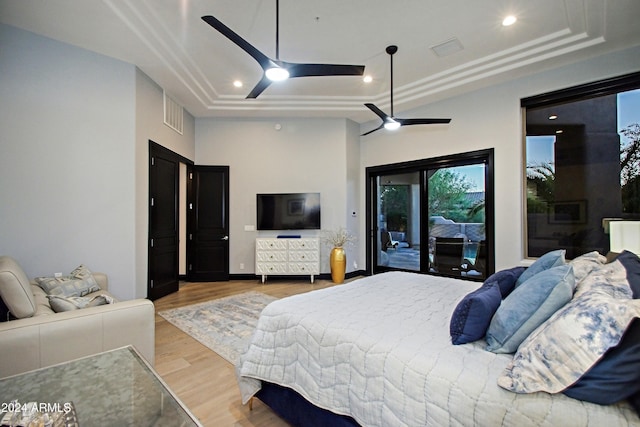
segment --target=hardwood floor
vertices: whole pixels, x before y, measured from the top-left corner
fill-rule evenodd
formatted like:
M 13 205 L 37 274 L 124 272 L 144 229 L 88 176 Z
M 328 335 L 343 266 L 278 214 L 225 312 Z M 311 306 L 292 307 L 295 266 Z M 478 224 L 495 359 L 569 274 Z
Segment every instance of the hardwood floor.
M 199 420 L 205 426 L 239 426 L 281 427 L 290 426 L 259 400 L 255 399 L 252 411 L 241 403 L 233 365 L 156 314 L 156 349 L 155 369 L 174 392 Z M 313 290 L 334 286 L 330 280 L 316 280 L 314 284 L 300 280 L 286 280 L 269 282 L 262 284 L 257 280 L 236 280 L 225 282 L 182 283 L 179 291 L 154 301 L 156 312 L 250 291 L 257 291 L 280 298 Z

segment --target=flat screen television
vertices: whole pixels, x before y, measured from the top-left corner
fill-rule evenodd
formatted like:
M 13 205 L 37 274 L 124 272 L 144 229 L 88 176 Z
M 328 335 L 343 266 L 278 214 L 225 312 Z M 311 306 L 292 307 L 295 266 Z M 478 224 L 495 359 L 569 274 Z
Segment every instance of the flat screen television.
M 320 193 L 279 193 L 275 194 L 257 194 L 257 230 L 294 230 L 317 229 L 321 229 L 320 206 Z

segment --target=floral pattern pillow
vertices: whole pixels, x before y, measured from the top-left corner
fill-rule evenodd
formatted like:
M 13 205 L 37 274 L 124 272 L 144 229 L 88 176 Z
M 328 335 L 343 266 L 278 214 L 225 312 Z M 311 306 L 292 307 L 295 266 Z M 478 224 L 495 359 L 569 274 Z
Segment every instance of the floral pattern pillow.
M 576 279 L 576 283 L 579 283 L 594 270 L 601 268 L 606 264 L 607 258 L 596 251 L 592 251 L 573 259 L 569 263 L 573 268 L 574 275 Z
M 590 291 L 596 291 L 608 294 L 612 297 L 617 298 L 632 299 L 632 290 L 627 278 L 627 271 L 621 262 L 617 261 L 605 265 L 593 270 L 581 281 L 577 284 L 573 298 L 575 299 Z
M 530 393 L 541 391 L 552 393 L 560 392 L 575 382 L 599 360 L 608 349 L 617 345 L 628 326 L 635 317 L 640 318 L 640 300 L 614 296 L 628 293 L 622 291 L 624 284 L 619 281 L 619 268 L 613 265 L 609 276 L 601 274 L 599 270 L 584 278 L 591 287 L 562 308 L 532 333 L 520 346 L 513 359 L 498 380 L 498 385 L 508 390 L 520 393 Z

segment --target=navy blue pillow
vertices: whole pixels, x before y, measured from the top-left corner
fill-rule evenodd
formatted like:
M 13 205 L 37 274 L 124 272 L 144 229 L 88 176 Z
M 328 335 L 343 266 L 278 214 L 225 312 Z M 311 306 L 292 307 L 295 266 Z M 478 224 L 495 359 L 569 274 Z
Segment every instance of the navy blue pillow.
M 501 302 L 502 298 L 498 284 L 495 281 L 482 286 L 478 289 L 468 294 L 459 302 L 452 315 L 450 323 L 450 334 L 454 345 L 464 344 L 478 340 L 484 337 L 491 320 Z
M 499 286 L 501 294 L 503 299 L 507 297 L 511 292 L 514 288 L 517 280 L 526 269 L 526 267 L 522 266 L 519 266 L 499 271 L 490 276 L 486 279 L 484 283 L 487 284 L 494 282 L 497 282 Z
M 627 272 L 627 279 L 629 283 L 632 290 L 634 299 L 640 299 L 640 258 L 636 255 L 630 251 L 624 250 L 615 260 L 620 261 L 625 268 Z
M 636 318 L 630 324 L 618 345 L 612 348 L 589 370 L 575 383 L 563 391 L 565 395 L 577 399 L 604 405 L 612 404 L 625 399 L 631 398 L 630 400 L 636 399 L 636 403 L 640 403 L 640 319 Z

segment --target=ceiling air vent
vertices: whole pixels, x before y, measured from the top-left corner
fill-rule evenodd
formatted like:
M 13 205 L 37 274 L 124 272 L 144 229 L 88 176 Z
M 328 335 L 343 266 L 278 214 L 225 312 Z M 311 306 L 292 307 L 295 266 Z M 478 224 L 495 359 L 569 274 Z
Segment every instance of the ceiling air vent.
M 438 57 L 444 57 L 463 50 L 464 48 L 461 43 L 456 37 L 453 38 L 446 41 L 430 47 Z
M 182 135 L 183 133 L 183 106 L 179 104 L 173 99 L 163 90 L 164 106 L 164 123 L 168 126 L 173 129 L 177 132 Z

